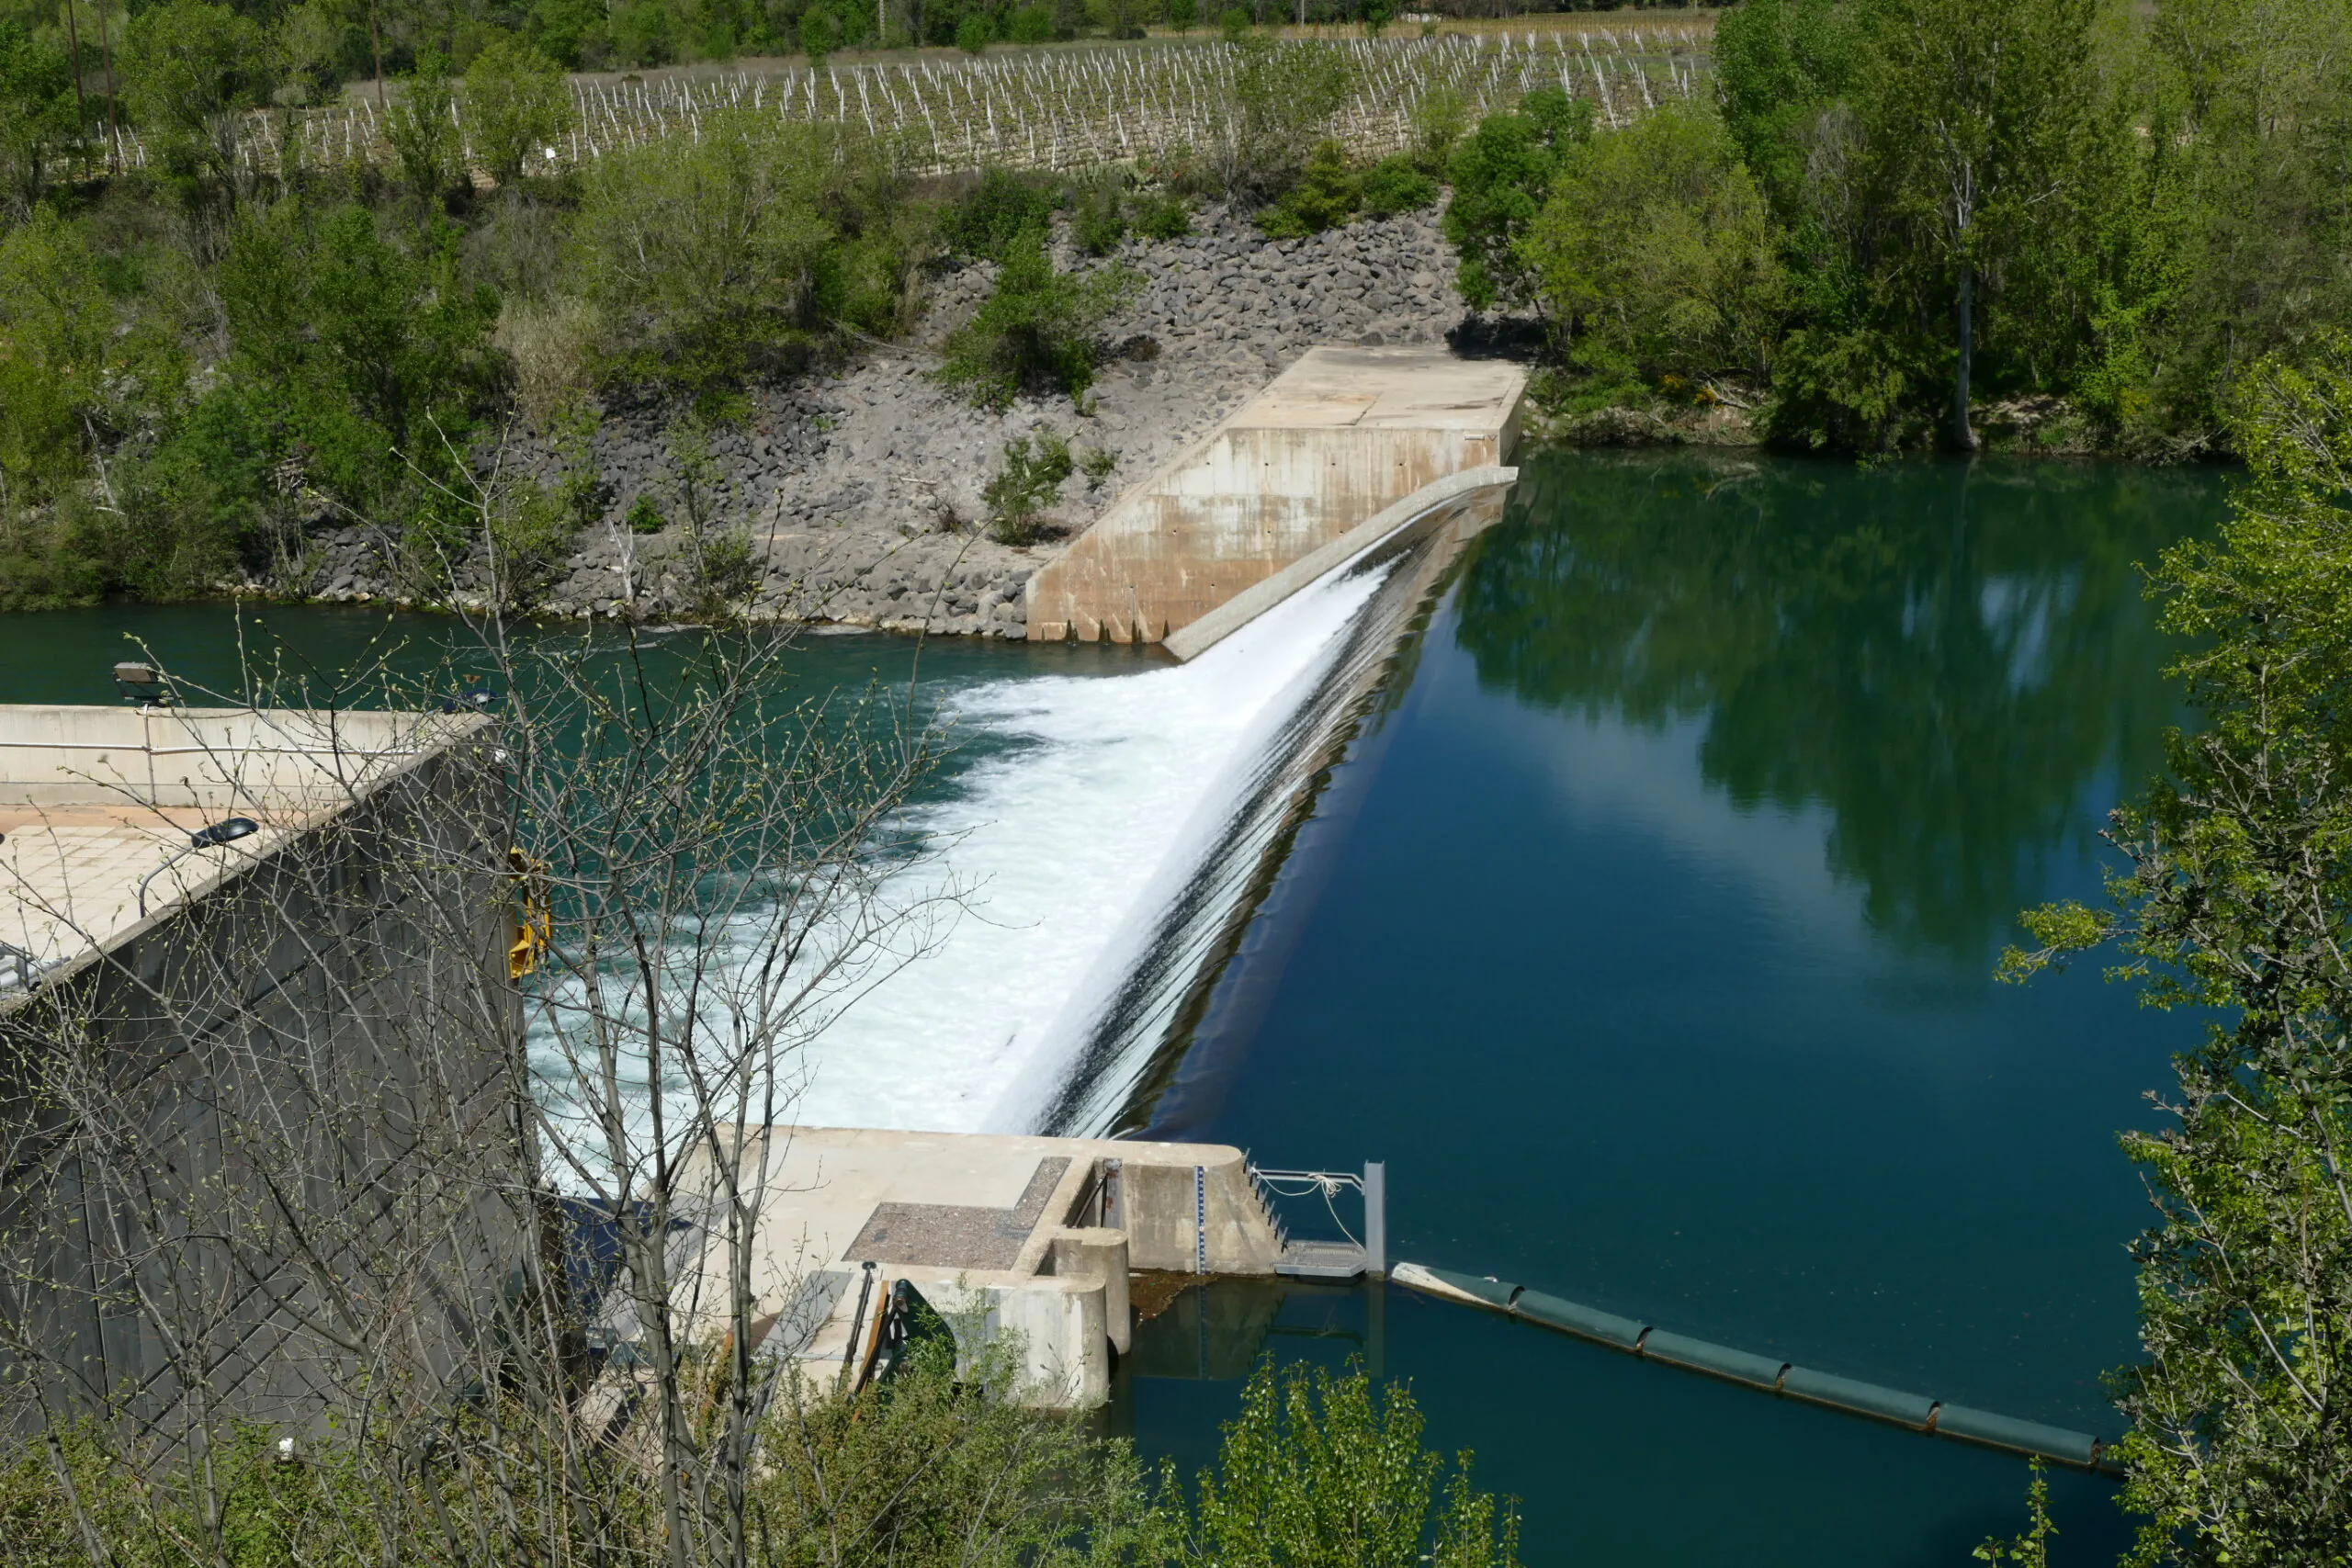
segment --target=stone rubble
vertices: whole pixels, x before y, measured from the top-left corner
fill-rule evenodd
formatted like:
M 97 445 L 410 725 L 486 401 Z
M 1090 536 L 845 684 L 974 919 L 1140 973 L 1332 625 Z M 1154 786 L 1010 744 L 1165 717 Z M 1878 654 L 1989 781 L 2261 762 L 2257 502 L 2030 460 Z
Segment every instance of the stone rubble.
M 1302 241 L 1270 242 L 1240 215 L 1214 208 L 1194 214 L 1194 233 L 1171 242 L 1127 242 L 1114 259 L 1138 271 L 1145 286 L 1105 336 L 1121 349 L 1082 401 L 1023 399 L 1001 414 L 980 410 L 929 379 L 942 339 L 986 298 L 990 269 L 974 265 L 934 280 L 922 325 L 907 344 L 873 345 L 842 369 L 754 389 L 748 421 L 713 434 L 718 526 L 748 522 L 763 574 L 755 615 L 945 634 L 1024 636 L 1023 588 L 1034 571 L 1113 503 L 1317 344 L 1402 344 L 1439 342 L 1465 319 L 1434 209 L 1354 224 Z M 660 535 L 631 535 L 624 519 L 642 494 L 675 519 L 675 477 L 663 437 L 663 409 L 607 409 L 593 451 L 604 487 L 605 521 L 584 532 L 531 607 L 540 615 L 667 619 L 693 613 L 689 545 L 675 522 Z M 1074 473 L 1050 516 L 1060 537 L 1022 547 L 988 538 L 981 491 L 1008 442 L 1047 429 L 1067 436 L 1074 452 L 1114 452 L 1117 466 L 1098 490 Z M 374 531 L 346 528 L 314 539 L 311 596 L 338 603 L 399 596 Z M 549 473 L 548 453 L 526 446 L 519 460 Z

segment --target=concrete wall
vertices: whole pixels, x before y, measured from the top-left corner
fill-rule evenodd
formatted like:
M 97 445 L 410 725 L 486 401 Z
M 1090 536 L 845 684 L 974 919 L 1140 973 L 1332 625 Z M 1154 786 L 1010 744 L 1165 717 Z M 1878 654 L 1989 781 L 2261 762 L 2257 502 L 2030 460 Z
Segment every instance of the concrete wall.
M 283 809 L 307 799 L 335 805 L 365 779 L 388 773 L 458 730 L 407 714 L 288 710 L 103 707 L 92 705 L 12 705 L 0 709 L 0 801 L 40 806 L 120 802 L 161 808 L 243 804 Z
M 1088 532 L 1033 578 L 1027 592 L 1028 636 L 1034 640 L 1159 641 L 1441 477 L 1504 462 L 1517 438 L 1526 373 L 1507 362 L 1460 360 L 1440 350 L 1317 348 L 1200 442 L 1125 495 Z
M 287 763 L 302 801 L 296 828 L 199 896 L 169 906 L 0 1003 L 0 1130 L 10 1173 L 0 1193 L 0 1380 L 40 1404 L 10 1413 L 19 1421 L 77 1412 L 128 1416 L 161 1434 L 230 1416 L 303 1428 L 364 1376 L 378 1394 L 407 1381 L 429 1402 L 441 1381 L 469 1378 L 516 1269 L 528 1272 L 536 1151 L 521 1084 L 519 1019 L 503 962 L 508 927 L 503 779 L 485 722 L 467 718 L 370 770 L 334 811 L 322 808 L 314 762 Z M 51 727 L 65 740 L 120 720 L 101 710 L 80 730 L 70 714 Z

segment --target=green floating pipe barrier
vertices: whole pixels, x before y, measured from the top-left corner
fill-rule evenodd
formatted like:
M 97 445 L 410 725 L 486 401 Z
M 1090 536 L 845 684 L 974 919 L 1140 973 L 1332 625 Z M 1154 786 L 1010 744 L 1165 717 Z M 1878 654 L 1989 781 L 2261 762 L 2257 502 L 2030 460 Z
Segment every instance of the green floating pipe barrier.
M 2107 1443 L 2085 1434 L 1953 1404 L 1686 1337 L 1506 1281 L 1400 1262 L 1390 1276 L 1396 1282 L 1439 1297 L 1482 1306 L 1642 1357 L 1790 1398 L 1935 1435 L 2109 1473 L 2120 1472 Z

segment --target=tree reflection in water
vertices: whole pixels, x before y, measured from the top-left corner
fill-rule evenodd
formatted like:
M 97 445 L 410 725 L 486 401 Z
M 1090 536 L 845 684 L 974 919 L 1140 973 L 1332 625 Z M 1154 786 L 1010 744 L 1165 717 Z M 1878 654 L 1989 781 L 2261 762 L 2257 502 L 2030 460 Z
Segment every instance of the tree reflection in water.
M 1981 968 L 2041 888 L 2049 863 L 2086 852 L 2098 814 L 2161 765 L 2161 734 L 2183 715 L 2161 672 L 2172 653 L 2143 595 L 2140 562 L 2219 518 L 2226 481 L 2218 472 L 2053 461 L 1907 462 L 1864 469 L 1831 461 L 1753 460 L 1689 452 L 1526 459 L 1510 522 L 1488 536 L 1464 575 L 1457 634 L 1485 687 L 1591 719 L 1650 729 L 1702 724 L 1701 771 L 1741 809 L 1824 807 L 1830 871 L 1862 888 L 1868 920 L 1896 945 Z

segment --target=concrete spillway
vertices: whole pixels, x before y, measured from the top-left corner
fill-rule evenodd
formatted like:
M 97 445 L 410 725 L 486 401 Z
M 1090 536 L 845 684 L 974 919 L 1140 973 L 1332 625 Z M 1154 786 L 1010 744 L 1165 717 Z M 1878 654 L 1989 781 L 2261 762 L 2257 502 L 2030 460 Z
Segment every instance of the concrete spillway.
M 1065 553 L 1039 571 L 1028 586 L 1029 638 L 1160 642 L 1436 481 L 1505 462 L 1517 436 L 1527 373 L 1508 362 L 1462 359 L 1441 348 L 1314 348 L 1200 441 L 1128 492 Z

